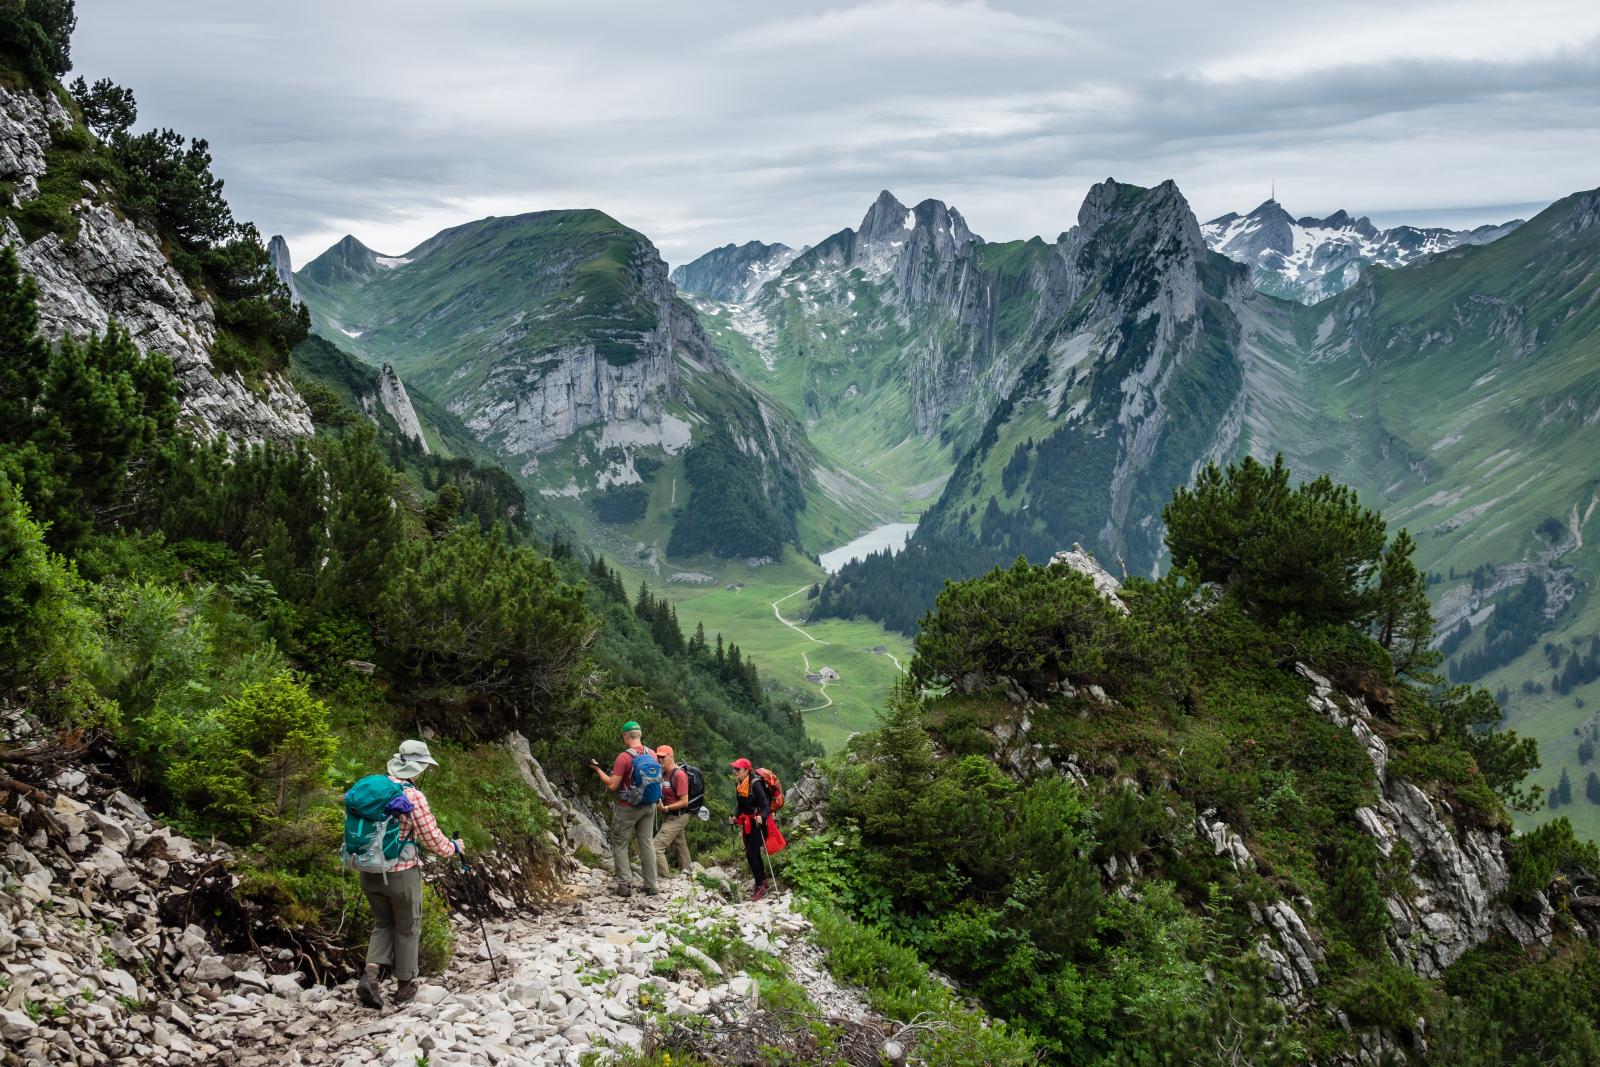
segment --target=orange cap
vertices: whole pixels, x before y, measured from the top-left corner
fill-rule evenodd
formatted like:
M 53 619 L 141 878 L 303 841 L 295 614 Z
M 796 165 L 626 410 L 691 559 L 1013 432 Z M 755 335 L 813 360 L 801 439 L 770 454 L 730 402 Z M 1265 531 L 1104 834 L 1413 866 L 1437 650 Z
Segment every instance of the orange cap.
M 674 755 L 674 750 L 670 745 L 662 744 L 656 750 L 657 757 L 670 757 Z

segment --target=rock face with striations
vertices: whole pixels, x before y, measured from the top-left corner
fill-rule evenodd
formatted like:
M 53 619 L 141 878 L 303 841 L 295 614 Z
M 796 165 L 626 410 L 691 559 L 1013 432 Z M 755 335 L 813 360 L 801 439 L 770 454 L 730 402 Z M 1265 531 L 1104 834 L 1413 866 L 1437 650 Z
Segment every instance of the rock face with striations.
M 298 272 L 296 280 L 318 330 L 373 364 L 392 363 L 409 381 L 443 401 L 488 446 L 513 460 L 530 460 L 587 426 L 622 421 L 660 427 L 677 384 L 672 352 L 675 289 L 655 248 L 644 237 L 596 211 L 552 211 L 479 221 L 448 229 L 401 256 L 379 255 L 348 236 Z
M 417 415 L 403 384 L 391 363 L 385 363 L 380 370 L 377 381 L 377 403 L 394 418 L 402 435 L 416 442 L 425 454 L 430 452 Z
M 202 436 L 252 441 L 289 439 L 313 432 L 308 408 L 283 376 L 266 374 L 257 390 L 213 366 L 210 351 L 217 331 L 211 302 L 193 291 L 165 256 L 154 234 L 120 214 L 102 190 L 85 185 L 85 198 L 72 208 L 77 231 L 70 240 L 49 232 L 29 242 L 11 219 L 4 219 L 0 240 L 13 247 L 24 270 L 38 282 L 38 309 L 42 331 L 52 339 L 85 337 L 115 321 L 128 330 L 141 352 L 159 352 L 172 359 L 179 384 L 182 417 Z M 51 141 L 51 128 L 70 125 L 72 118 L 55 97 L 0 86 L 0 181 L 11 183 L 18 204 L 38 196 L 38 180 L 46 171 L 45 152 Z
M 280 235 L 275 235 L 269 240 L 268 251 L 276 276 L 289 290 L 292 300 L 296 303 L 302 302 L 295 285 L 290 253 L 285 239 Z

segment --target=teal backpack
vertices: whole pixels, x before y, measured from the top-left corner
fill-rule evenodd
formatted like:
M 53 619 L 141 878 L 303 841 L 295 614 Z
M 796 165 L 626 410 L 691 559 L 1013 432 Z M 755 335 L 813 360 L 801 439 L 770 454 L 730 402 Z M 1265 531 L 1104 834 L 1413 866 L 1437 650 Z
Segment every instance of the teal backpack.
M 345 820 L 341 862 L 347 868 L 367 873 L 388 873 L 400 862 L 416 858 L 415 842 L 400 838 L 401 817 L 413 808 L 405 793 L 405 786 L 390 779 L 387 775 L 376 774 L 360 778 L 344 796 Z

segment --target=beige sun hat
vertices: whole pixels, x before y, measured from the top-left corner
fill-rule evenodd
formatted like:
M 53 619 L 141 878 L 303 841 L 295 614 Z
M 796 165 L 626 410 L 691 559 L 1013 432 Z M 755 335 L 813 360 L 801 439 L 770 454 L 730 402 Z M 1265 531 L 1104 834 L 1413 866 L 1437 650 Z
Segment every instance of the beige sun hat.
M 425 742 L 413 739 L 402 742 L 396 754 L 388 761 L 387 770 L 390 776 L 402 779 L 412 779 L 418 777 L 428 767 L 438 765 Z

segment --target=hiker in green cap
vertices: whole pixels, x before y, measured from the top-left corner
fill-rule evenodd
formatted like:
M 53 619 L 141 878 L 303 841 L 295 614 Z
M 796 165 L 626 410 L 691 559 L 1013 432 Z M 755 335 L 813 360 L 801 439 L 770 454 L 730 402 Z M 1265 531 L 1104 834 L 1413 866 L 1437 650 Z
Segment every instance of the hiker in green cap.
M 661 798 L 661 767 L 654 753 L 642 745 L 642 732 L 637 721 L 629 721 L 622 726 L 624 748 L 613 762 L 611 773 L 607 774 L 598 761 L 591 759 L 590 765 L 607 789 L 616 793 L 617 805 L 612 821 L 610 835 L 617 895 L 626 897 L 632 894 L 632 875 L 629 857 L 629 844 L 632 839 L 637 845 L 645 894 L 657 894 L 657 868 L 652 844 L 655 809 Z
M 387 775 L 370 775 L 358 781 L 345 796 L 346 814 L 344 864 L 360 872 L 360 885 L 371 906 L 373 925 L 364 968 L 355 992 L 362 1005 L 381 1009 L 385 1002 L 379 990 L 381 968 L 388 965 L 398 983 L 393 1002 L 404 1004 L 416 995 L 422 916 L 421 847 L 440 855 L 460 855 L 464 846 L 441 832 L 425 795 L 415 786 L 418 778 L 437 763 L 424 740 L 404 740 L 386 765 Z

